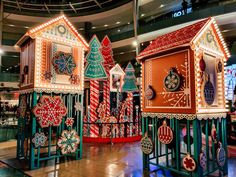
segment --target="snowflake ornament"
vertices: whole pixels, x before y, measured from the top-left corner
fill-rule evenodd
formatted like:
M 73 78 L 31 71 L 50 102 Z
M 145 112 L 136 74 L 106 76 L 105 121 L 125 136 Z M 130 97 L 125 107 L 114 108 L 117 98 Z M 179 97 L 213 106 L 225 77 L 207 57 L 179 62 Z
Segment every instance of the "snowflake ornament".
M 75 65 L 74 60 L 72 54 L 68 53 L 66 53 L 59 51 L 61 52 L 56 53 L 56 54 L 53 58 L 52 63 L 54 67 L 55 71 L 56 69 L 57 74 L 62 74 L 71 75 L 73 72 L 76 66 L 76 63 Z
M 47 96 L 43 96 L 40 98 L 40 102 L 33 108 L 33 112 L 37 118 L 38 122 L 42 128 L 52 126 L 59 126 L 61 123 L 63 116 L 65 116 L 67 113 L 67 109 L 63 103 L 62 99 L 58 96 L 53 97 Z
M 45 80 L 51 80 L 52 76 L 51 72 L 47 71 L 45 71 L 44 76 Z
M 32 142 L 33 142 L 35 147 L 37 148 L 44 145 L 47 139 L 47 138 L 43 132 L 39 133 L 35 133 L 33 140 L 32 138 Z
M 80 142 L 80 137 L 78 136 L 76 131 L 75 130 L 67 131 L 69 130 L 64 130 L 61 135 L 61 136 L 58 141 L 57 144 L 59 148 L 60 146 L 61 152 L 62 154 L 66 154 L 73 153 L 77 150 L 78 146 L 78 145 Z
M 69 79 L 71 83 L 72 84 L 76 85 L 79 84 L 80 80 L 80 79 L 79 75 L 71 75 L 71 78 Z
M 175 91 L 179 88 L 180 84 L 180 77 L 172 68 L 169 72 L 169 73 L 166 77 L 164 81 L 164 85 L 167 91 Z
M 83 107 L 81 103 L 80 102 L 76 102 L 74 106 L 75 110 L 78 111 L 82 111 L 83 109 Z
M 183 166 L 185 169 L 186 170 L 191 172 L 195 170 L 196 168 L 196 163 L 192 157 L 191 158 L 190 154 L 187 154 L 183 159 L 182 163 L 183 161 Z
M 72 117 L 68 117 L 65 122 L 65 123 L 67 126 L 68 127 L 72 127 L 74 122 L 74 118 Z

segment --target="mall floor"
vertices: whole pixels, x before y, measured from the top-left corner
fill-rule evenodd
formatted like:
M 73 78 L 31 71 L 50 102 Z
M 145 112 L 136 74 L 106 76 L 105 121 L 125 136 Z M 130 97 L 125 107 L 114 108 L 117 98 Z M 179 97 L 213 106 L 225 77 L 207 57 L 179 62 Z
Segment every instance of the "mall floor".
M 169 172 L 164 173 L 161 171 L 149 173 L 143 173 L 142 166 L 142 158 L 141 151 L 139 145 L 139 141 L 134 143 L 116 144 L 96 144 L 84 143 L 84 148 L 83 159 L 77 161 L 73 160 L 64 160 L 64 162 L 55 165 L 55 160 L 43 165 L 40 169 L 32 170 L 23 170 L 26 176 L 41 177 L 54 177 L 58 176 L 63 177 L 131 177 L 150 176 L 154 177 L 171 176 Z M 6 164 L 19 168 L 24 169 L 21 163 L 15 159 L 16 151 L 16 142 L 14 141 L 7 144 L 0 143 L 0 160 Z M 229 161 L 229 177 L 236 177 L 236 158 L 230 158 Z M 8 176 L 10 177 L 19 176 L 19 173 L 14 172 L 10 175 L 9 174 L 5 175 L 0 171 L 0 176 L 3 177 Z

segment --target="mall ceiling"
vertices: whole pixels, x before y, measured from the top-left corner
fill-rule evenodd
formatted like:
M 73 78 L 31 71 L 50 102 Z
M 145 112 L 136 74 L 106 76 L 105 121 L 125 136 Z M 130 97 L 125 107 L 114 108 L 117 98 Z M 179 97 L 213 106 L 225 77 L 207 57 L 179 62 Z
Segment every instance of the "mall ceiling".
M 112 9 L 132 1 L 133 0 L 83 0 L 77 1 L 79 0 L 2 0 L 4 5 L 4 10 L 5 12 L 21 14 L 27 15 L 38 16 L 50 16 L 54 14 L 54 15 L 62 12 L 66 14 L 68 16 L 75 16 L 88 15 L 105 11 Z

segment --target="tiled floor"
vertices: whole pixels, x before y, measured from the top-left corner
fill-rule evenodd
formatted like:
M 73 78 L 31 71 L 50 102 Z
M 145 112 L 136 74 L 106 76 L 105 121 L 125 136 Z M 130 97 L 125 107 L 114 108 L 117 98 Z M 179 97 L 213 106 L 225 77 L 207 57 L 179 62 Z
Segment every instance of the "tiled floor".
M 107 144 L 84 144 L 84 148 L 83 159 L 76 161 L 65 160 L 59 164 L 54 165 L 55 160 L 43 165 L 40 169 L 35 170 L 31 170 L 24 169 L 25 173 L 31 176 L 43 177 L 45 176 L 54 177 L 58 176 L 65 177 L 125 177 L 156 176 L 160 177 L 165 176 L 171 176 L 169 172 L 166 172 L 165 175 L 160 170 L 156 175 L 155 173 L 147 174 L 143 174 L 142 165 L 142 159 L 140 147 L 138 142 L 134 143 L 116 144 L 113 145 Z M 13 166 L 24 168 L 21 163 L 15 159 L 15 155 L 16 147 L 9 147 L 11 148 L 0 149 L 0 159 L 9 164 Z M 229 164 L 229 177 L 235 177 L 236 171 L 236 159 L 230 159 Z M 0 175 L 2 177 L 1 172 Z

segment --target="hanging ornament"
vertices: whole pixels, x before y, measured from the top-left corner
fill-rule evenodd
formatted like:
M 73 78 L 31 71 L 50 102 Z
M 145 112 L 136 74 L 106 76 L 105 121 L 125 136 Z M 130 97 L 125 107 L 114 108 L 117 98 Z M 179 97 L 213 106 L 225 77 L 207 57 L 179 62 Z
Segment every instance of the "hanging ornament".
M 147 133 L 145 133 L 145 135 L 141 140 L 141 149 L 144 154 L 151 154 L 153 150 L 154 146 L 153 147 L 153 143 L 151 139 L 151 138 L 148 137 Z
M 211 136 L 214 141 L 216 141 L 217 137 L 217 132 L 214 124 L 212 125 Z
M 68 117 L 65 122 L 65 123 L 67 126 L 68 127 L 72 127 L 74 122 L 74 118 L 72 117 Z
M 216 154 L 217 164 L 221 167 L 223 167 L 225 163 L 226 158 L 226 154 L 224 148 L 222 148 L 222 144 L 223 143 L 219 142 L 219 148 L 217 150 L 217 156 Z
M 155 95 L 155 92 L 149 84 L 148 87 L 145 92 L 145 95 L 146 99 L 150 100 L 154 99 Z
M 186 170 L 190 172 L 194 171 L 196 168 L 196 164 L 195 160 L 191 157 L 189 153 L 187 153 L 187 154 L 183 159 L 182 161 L 183 165 L 183 166 L 185 169 Z
M 74 106 L 75 110 L 78 111 L 82 111 L 83 110 L 83 106 L 80 102 L 76 102 Z
M 199 154 L 199 162 L 200 166 L 204 169 L 206 169 L 207 159 L 205 150 L 201 150 L 203 151 Z
M 67 113 L 67 109 L 64 104 L 63 101 L 60 96 L 51 97 L 49 96 L 42 96 L 40 99 L 39 103 L 33 108 L 33 112 L 37 118 L 38 122 L 42 128 L 52 126 L 59 126 L 61 123 L 63 116 L 65 116 Z
M 44 76 L 45 80 L 51 80 L 52 76 L 51 72 L 47 71 L 45 71 Z
M 206 68 L 206 64 L 203 58 L 203 56 L 199 62 L 199 66 L 201 71 L 204 72 Z
M 63 154 L 74 153 L 77 149 L 78 145 L 80 142 L 80 138 L 75 130 L 67 131 L 69 130 L 64 130 L 61 135 L 61 136 L 58 140 L 57 145 L 60 147 L 62 155 Z
M 80 80 L 80 79 L 79 75 L 71 75 L 70 79 L 69 79 L 71 83 L 72 84 L 76 85 L 79 84 Z
M 158 138 L 161 143 L 166 144 L 170 144 L 172 142 L 173 138 L 173 133 L 172 129 L 168 126 L 167 125 L 166 121 L 164 119 L 163 124 L 163 125 L 158 128 Z
M 178 90 L 178 89 L 180 85 L 180 78 L 179 74 L 175 71 L 174 72 L 174 68 L 172 68 L 171 70 L 170 68 L 169 74 L 165 77 L 164 82 L 164 86 L 167 91 L 171 91 L 172 92 Z
M 222 62 L 220 60 L 217 65 L 217 72 L 220 73 L 222 72 L 223 66 Z
M 35 148 L 36 148 L 40 147 L 44 145 L 47 139 L 47 138 L 43 132 L 39 133 L 35 133 L 34 138 L 33 137 L 32 141 L 34 144 Z
M 208 105 L 212 105 L 214 101 L 215 95 L 215 90 L 213 84 L 211 83 L 209 75 L 208 74 L 208 79 L 204 86 L 204 95 L 205 101 Z

